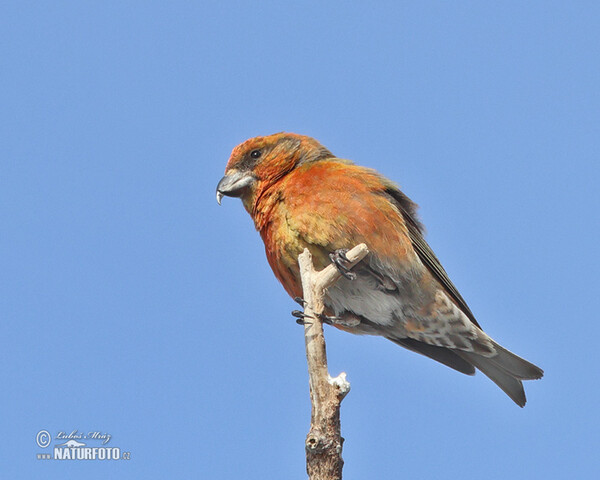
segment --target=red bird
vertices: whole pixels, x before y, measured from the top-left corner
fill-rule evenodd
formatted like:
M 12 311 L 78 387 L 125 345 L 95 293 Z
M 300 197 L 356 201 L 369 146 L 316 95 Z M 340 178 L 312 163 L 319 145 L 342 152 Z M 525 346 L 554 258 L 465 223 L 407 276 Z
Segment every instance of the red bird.
M 429 357 L 465 374 L 473 375 L 476 367 L 490 378 L 520 407 L 527 403 L 521 380 L 538 379 L 544 375 L 540 368 L 505 349 L 486 334 L 423 237 L 423 227 L 416 214 L 417 206 L 390 181 L 375 171 L 338 158 L 313 138 L 290 133 L 280 133 L 268 136 L 252 138 L 234 148 L 222 178 L 216 187 L 219 204 L 223 196 L 240 197 L 264 242 L 268 261 L 274 273 L 292 298 L 302 296 L 298 256 L 306 247 L 310 250 L 317 269 L 325 268 L 333 260 L 343 272 L 344 251 L 364 242 L 371 253 L 350 272 L 346 272 L 327 292 L 325 305 L 336 327 L 353 333 L 383 336 L 404 347 Z

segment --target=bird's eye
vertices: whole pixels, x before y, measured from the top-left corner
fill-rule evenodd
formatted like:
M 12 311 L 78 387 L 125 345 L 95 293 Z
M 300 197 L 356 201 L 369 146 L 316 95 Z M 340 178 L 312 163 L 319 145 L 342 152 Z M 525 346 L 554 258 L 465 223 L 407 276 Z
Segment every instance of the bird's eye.
M 261 150 L 253 150 L 252 152 L 251 150 L 250 156 L 255 159 L 259 158 L 260 157 L 262 153 Z

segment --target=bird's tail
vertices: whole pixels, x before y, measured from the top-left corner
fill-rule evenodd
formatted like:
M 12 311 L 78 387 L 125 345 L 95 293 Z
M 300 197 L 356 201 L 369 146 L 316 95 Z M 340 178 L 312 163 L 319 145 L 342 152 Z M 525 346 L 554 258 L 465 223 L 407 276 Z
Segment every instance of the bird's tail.
M 540 379 L 544 373 L 542 369 L 507 350 L 492 340 L 492 342 L 497 354 L 492 357 L 488 357 L 473 353 L 455 350 L 455 353 L 470 363 L 491 379 L 495 383 L 520 407 L 524 406 L 526 402 L 526 398 L 521 380 Z

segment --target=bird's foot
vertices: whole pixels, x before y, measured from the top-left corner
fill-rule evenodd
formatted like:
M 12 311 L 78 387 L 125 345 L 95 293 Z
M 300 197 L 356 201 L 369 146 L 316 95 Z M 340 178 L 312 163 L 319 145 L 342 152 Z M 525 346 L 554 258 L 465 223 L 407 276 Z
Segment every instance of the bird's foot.
M 316 318 L 303 312 L 298 310 L 291 311 L 292 316 L 296 318 L 296 323 L 300 325 L 309 325 L 313 323 L 306 320 Z M 331 325 L 339 324 L 337 317 L 325 315 L 326 314 L 320 314 L 316 316 L 322 322 L 326 324 Z
M 346 255 L 349 249 L 338 249 L 334 252 L 329 254 L 329 256 L 332 262 L 336 267 L 342 276 L 343 276 L 349 280 L 356 280 L 356 274 L 350 271 L 350 268 L 346 264 L 350 262 Z
M 296 318 L 296 323 L 300 325 L 305 325 L 305 324 L 309 325 L 312 323 L 305 320 L 313 317 L 307 315 L 303 312 L 299 310 L 294 310 L 291 312 L 292 316 Z M 299 297 L 294 297 L 294 301 L 304 308 L 306 307 L 307 303 L 303 298 Z
M 352 327 L 361 322 L 350 319 L 352 320 L 347 320 L 334 316 L 321 313 L 315 316 L 323 323 L 334 326 Z M 291 315 L 296 318 L 296 323 L 300 325 L 310 325 L 313 323 L 306 319 L 314 319 L 313 315 L 308 315 L 302 311 L 298 310 L 292 310 Z M 300 297 L 295 297 L 294 301 L 304 308 L 307 306 L 307 302 Z
M 322 323 L 333 326 L 352 327 L 356 326 L 360 322 L 353 320 L 347 320 L 334 316 L 321 313 L 316 316 Z M 314 317 L 306 314 L 299 310 L 295 310 L 291 312 L 292 316 L 296 318 L 296 323 L 300 325 L 310 325 L 313 323 L 306 319 L 314 319 Z
M 292 316 L 296 318 L 296 323 L 299 325 L 310 325 L 312 322 L 307 321 L 306 318 L 311 319 L 314 317 L 305 314 L 305 313 L 299 310 L 293 310 L 291 313 Z

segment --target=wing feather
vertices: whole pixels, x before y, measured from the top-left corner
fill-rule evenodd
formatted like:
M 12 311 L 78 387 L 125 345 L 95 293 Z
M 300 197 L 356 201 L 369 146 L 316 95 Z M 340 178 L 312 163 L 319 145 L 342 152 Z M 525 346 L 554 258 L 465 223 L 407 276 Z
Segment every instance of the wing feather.
M 410 239 L 417 254 L 422 262 L 440 283 L 448 294 L 458 306 L 477 327 L 481 328 L 467 304 L 454 285 L 449 278 L 446 272 L 432 250 L 423 237 L 423 227 L 418 218 L 416 212 L 417 205 L 398 189 L 394 187 L 388 187 L 385 192 L 389 195 L 403 216 L 406 223 Z

